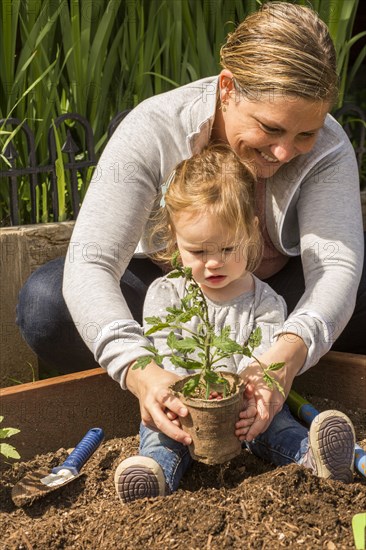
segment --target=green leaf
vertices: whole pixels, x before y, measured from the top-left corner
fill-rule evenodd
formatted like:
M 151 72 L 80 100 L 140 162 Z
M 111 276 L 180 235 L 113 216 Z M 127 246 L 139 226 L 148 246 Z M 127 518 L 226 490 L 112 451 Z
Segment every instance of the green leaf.
M 213 340 L 213 345 L 219 350 L 231 355 L 237 353 L 242 353 L 242 346 L 233 340 L 227 337 L 226 338 L 216 337 Z
M 285 362 L 278 362 L 280 363 L 276 363 L 270 364 L 266 370 L 267 371 L 276 371 L 281 369 L 285 364 Z
M 189 353 L 189 352 L 193 353 L 197 347 L 197 343 L 194 338 L 188 337 L 185 338 L 181 340 L 176 340 L 175 347 L 178 351 L 181 351 Z
M 53 119 L 52 123 L 54 134 L 57 157 L 55 161 L 56 176 L 58 199 L 58 217 L 59 221 L 66 221 L 66 208 L 65 203 L 66 191 L 66 184 L 65 171 L 63 159 L 61 142 Z
M 0 439 L 3 439 L 8 438 L 20 432 L 20 430 L 15 428 L 4 428 L 0 429 Z
M 231 329 L 231 327 L 229 326 L 224 326 L 220 333 L 220 337 L 222 338 L 226 338 L 230 337 Z
M 147 331 L 145 333 L 147 336 L 152 334 L 165 328 L 170 327 L 170 324 L 166 322 L 162 322 L 152 327 Z
M 177 322 L 181 324 L 186 323 L 191 320 L 194 315 L 195 315 L 195 311 L 185 311 L 177 317 Z
M 252 357 L 252 353 L 250 349 L 248 348 L 250 347 L 244 346 L 243 345 L 242 352 L 241 350 L 242 355 L 249 357 Z
M 142 346 L 142 348 L 154 354 L 154 355 L 158 355 L 159 353 L 159 351 L 155 346 L 151 345 L 145 345 L 147 346 Z
M 204 375 L 204 379 L 208 382 L 212 384 L 220 383 L 219 382 L 219 380 L 222 379 L 218 374 L 212 371 L 206 371 Z
M 13 445 L 12 447 L 12 445 L 5 443 L 0 443 L 0 454 L 1 454 L 7 458 L 20 459 L 20 455 Z
M 174 351 L 179 341 L 175 335 L 173 331 L 171 331 L 168 336 L 167 339 L 167 345 Z
M 267 386 L 272 390 L 273 388 L 273 378 L 267 374 L 265 372 L 263 375 L 263 379 Z
M 167 276 L 167 278 L 178 278 L 182 276 L 182 273 L 179 271 L 176 270 L 169 272 Z
M 203 366 L 203 364 L 199 362 L 186 357 L 181 357 L 177 355 L 174 355 L 170 357 L 170 359 L 171 363 L 176 367 L 180 367 L 185 369 L 188 370 L 201 370 Z
M 268 374 L 267 375 L 266 370 L 263 375 L 263 379 L 269 388 L 269 389 L 273 390 L 274 386 L 276 387 L 281 394 L 285 397 L 285 393 L 283 388 L 281 384 L 274 378 Z
M 193 393 L 198 386 L 199 384 L 200 378 L 200 374 L 196 375 L 186 382 L 182 389 L 182 392 L 184 396 L 189 395 Z
M 145 322 L 150 325 L 161 324 L 162 321 L 161 320 L 158 316 L 153 316 L 151 317 L 147 317 L 145 318 Z
M 180 256 L 179 250 L 176 250 L 173 254 L 172 256 L 171 263 L 174 269 L 177 269 L 181 267 L 179 263 L 179 254 Z M 169 277 L 170 273 L 168 276 Z
M 183 313 L 184 310 L 182 308 L 178 308 L 175 306 L 171 306 L 173 307 L 166 307 L 166 311 L 174 315 L 178 314 Z
M 283 396 L 284 397 L 286 398 L 285 391 L 284 393 L 284 388 L 282 386 L 277 380 L 273 379 L 273 381 L 275 385 L 278 390 Z
M 251 334 L 248 340 L 248 341 L 247 345 L 251 348 L 253 349 L 257 348 L 260 344 L 262 340 L 262 335 L 261 328 L 257 327 Z
M 132 370 L 137 370 L 135 369 L 141 368 L 142 370 L 145 369 L 148 364 L 150 364 L 153 358 L 150 356 L 144 356 L 146 357 L 141 357 L 135 361 L 134 365 L 133 363 Z
M 217 383 L 221 385 L 221 384 L 225 386 L 228 386 L 229 384 L 229 382 L 224 378 L 219 375 L 218 374 Z

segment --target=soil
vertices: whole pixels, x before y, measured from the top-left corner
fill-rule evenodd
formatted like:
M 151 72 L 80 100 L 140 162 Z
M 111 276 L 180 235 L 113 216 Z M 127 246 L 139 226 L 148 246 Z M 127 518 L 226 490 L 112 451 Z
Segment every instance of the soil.
M 366 478 L 355 473 L 354 483 L 347 485 L 317 478 L 304 468 L 294 465 L 276 468 L 263 462 L 245 451 L 229 463 L 217 467 L 195 463 L 182 482 L 178 491 L 171 496 L 140 500 L 128 505 L 121 505 L 114 490 L 113 477 L 116 466 L 126 457 L 138 453 L 138 437 L 105 441 L 83 469 L 84 475 L 67 485 L 34 502 L 31 506 L 16 509 L 11 499 L 11 487 L 28 472 L 45 467 L 52 468 L 66 457 L 66 449 L 40 456 L 31 461 L 15 464 L 4 472 L 0 484 L 0 550 L 106 549 L 129 550 L 133 548 L 195 550 L 208 549 L 273 549 L 285 547 L 308 549 L 324 548 L 330 550 L 354 547 L 351 522 L 355 513 L 366 512 Z M 354 422 L 358 443 L 366 449 L 366 410 L 349 410 L 337 403 L 308 396 L 319 410 L 336 408 L 346 413 Z

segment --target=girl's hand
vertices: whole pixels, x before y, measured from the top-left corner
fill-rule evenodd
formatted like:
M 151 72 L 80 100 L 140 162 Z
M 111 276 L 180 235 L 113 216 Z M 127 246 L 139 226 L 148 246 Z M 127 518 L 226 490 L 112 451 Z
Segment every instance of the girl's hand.
M 183 444 L 187 445 L 191 443 L 191 439 L 189 435 L 181 429 L 180 425 L 179 418 L 187 415 L 188 411 L 177 397 L 175 397 L 169 389 L 170 385 L 177 381 L 180 377 L 171 372 L 163 370 L 153 361 L 143 370 L 139 369 L 133 370 L 129 367 L 126 379 L 126 383 L 128 388 L 139 400 L 142 423 L 149 428 L 163 433 L 169 437 Z
M 236 423 L 235 428 L 236 426 L 235 435 L 239 438 L 240 442 L 245 440 L 248 432 L 254 421 L 257 414 L 257 410 L 256 401 L 254 393 L 254 386 L 251 384 L 247 384 L 244 394 L 244 406 L 243 410 L 239 413 L 240 420 Z

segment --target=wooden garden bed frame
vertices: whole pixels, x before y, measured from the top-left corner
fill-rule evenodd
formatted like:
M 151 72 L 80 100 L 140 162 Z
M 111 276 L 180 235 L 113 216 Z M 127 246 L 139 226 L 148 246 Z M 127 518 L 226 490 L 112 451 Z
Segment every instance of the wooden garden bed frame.
M 100 368 L 7 388 L 0 389 L 0 414 L 5 417 L 4 425 L 18 428 L 22 431 L 11 439 L 20 453 L 23 460 L 30 459 L 36 455 L 56 450 L 62 447 L 68 448 L 74 446 L 90 427 L 103 427 L 107 439 L 115 437 L 125 437 L 137 434 L 140 420 L 138 402 L 130 392 L 124 391 Z M 336 400 L 352 408 L 366 408 L 366 356 L 334 352 L 328 352 L 317 365 L 295 380 L 294 389 L 300 393 L 305 393 Z

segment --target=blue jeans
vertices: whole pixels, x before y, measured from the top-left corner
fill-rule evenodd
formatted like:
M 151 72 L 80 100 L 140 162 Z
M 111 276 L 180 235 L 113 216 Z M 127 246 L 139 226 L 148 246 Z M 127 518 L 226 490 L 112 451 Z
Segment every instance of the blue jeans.
M 294 463 L 301 464 L 308 447 L 308 432 L 291 414 L 286 404 L 283 408 L 274 418 L 268 429 L 252 442 L 243 444 L 255 455 L 266 461 L 278 466 Z M 152 458 L 159 463 L 164 472 L 167 484 L 172 492 L 176 491 L 183 476 L 193 462 L 187 447 L 161 433 L 153 431 L 141 424 L 140 429 L 140 455 Z
M 99 366 L 79 334 L 70 315 L 62 294 L 62 284 L 65 258 L 60 257 L 45 264 L 31 274 L 20 292 L 16 314 L 16 321 L 25 340 L 43 363 L 55 369 L 61 374 L 66 374 L 94 368 Z M 134 318 L 141 324 L 144 299 L 148 286 L 158 277 L 162 276 L 163 272 L 157 265 L 146 259 L 132 259 L 125 273 L 120 282 L 121 291 Z

